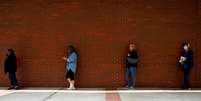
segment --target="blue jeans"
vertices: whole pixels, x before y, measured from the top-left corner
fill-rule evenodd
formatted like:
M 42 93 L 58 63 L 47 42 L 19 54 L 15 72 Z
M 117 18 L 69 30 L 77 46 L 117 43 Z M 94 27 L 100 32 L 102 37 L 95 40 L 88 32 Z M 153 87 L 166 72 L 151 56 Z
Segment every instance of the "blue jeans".
M 130 66 L 132 67 L 127 67 L 126 70 L 126 79 L 128 87 L 130 87 L 135 86 L 136 76 L 136 69 L 137 71 L 136 67 L 134 67 Z

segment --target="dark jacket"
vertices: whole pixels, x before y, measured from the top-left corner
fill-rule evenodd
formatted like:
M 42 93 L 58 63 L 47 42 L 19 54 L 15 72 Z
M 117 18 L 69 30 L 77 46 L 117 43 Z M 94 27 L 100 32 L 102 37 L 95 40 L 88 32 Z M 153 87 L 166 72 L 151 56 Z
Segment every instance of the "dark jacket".
M 190 69 L 193 65 L 193 51 L 191 50 L 188 51 L 186 52 L 187 51 L 183 51 L 181 55 L 182 56 L 186 58 L 186 61 L 183 63 L 189 66 Z
M 13 54 L 9 54 L 11 55 L 8 55 L 6 59 L 5 58 L 4 69 L 5 73 L 10 72 L 16 72 L 17 70 L 17 60 L 15 55 Z
M 129 63 L 128 58 L 135 59 L 136 61 L 140 60 L 139 59 L 137 52 L 138 51 L 129 51 L 128 55 L 130 56 L 127 56 L 126 63 L 126 67 L 132 67 L 130 66 L 137 67 L 137 61 L 136 63 Z

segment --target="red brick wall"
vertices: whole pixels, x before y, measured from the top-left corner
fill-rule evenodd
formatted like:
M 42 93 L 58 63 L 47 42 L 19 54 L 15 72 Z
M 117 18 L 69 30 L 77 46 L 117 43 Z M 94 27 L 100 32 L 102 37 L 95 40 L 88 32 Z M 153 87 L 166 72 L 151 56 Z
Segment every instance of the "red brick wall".
M 182 78 L 182 69 L 177 66 L 177 62 L 181 43 L 186 40 L 190 42 L 195 53 L 195 66 L 191 72 L 191 85 L 194 87 L 201 87 L 201 57 L 201 45 L 198 43 L 201 41 L 200 24 L 200 12 L 200 0 L 115 0 L 27 0 L 14 0 L 10 1 L 2 0 L 0 4 L 0 64 L 2 68 L 0 71 L 0 85 L 5 86 L 9 84 L 7 78 L 3 72 L 3 65 L 6 49 L 11 48 L 15 49 L 18 59 L 18 76 L 21 86 L 66 86 L 65 75 L 65 62 L 60 58 L 66 54 L 66 45 L 73 44 L 77 48 L 79 55 L 79 64 L 76 79 L 78 87 L 119 87 L 124 85 L 124 73 L 125 67 L 123 63 L 128 42 L 132 41 L 136 43 L 140 56 L 140 60 L 137 77 L 137 86 L 142 87 L 180 87 Z
M 196 41 L 197 51 L 196 49 L 197 53 L 197 63 L 196 67 L 197 65 L 197 70 L 196 74 L 197 78 L 196 79 L 195 84 L 200 85 L 200 82 L 198 81 L 201 81 L 201 68 L 200 70 L 201 64 L 201 56 L 200 58 L 201 54 L 201 43 L 200 45 L 201 39 L 201 28 L 200 30 L 201 22 L 201 0 L 198 0 L 198 19 L 197 17 L 198 21 L 198 25 L 197 29 L 198 27 L 198 32 L 196 36 L 197 42 Z

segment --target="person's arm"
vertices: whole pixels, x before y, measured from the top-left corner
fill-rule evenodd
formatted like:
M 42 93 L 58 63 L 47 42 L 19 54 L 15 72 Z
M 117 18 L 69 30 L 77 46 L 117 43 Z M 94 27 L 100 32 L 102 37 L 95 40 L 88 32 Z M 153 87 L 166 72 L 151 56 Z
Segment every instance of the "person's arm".
M 62 59 L 66 61 L 67 61 L 67 57 L 64 56 Z
M 7 58 L 4 63 L 4 73 L 7 74 Z
M 15 72 L 17 71 L 17 59 L 15 55 L 14 54 L 11 58 L 12 63 L 11 61 L 12 65 L 12 66 Z
M 128 58 L 132 55 L 130 54 L 132 53 L 128 52 L 126 58 L 126 62 L 125 60 L 126 64 L 125 63 L 126 67 L 130 67 L 129 66 Z
M 187 59 L 187 60 L 192 67 L 193 65 L 193 53 L 194 52 L 190 51 L 189 55 Z
M 137 52 L 136 51 L 138 62 L 139 60 L 139 56 Z
M 125 66 L 128 67 L 128 56 L 126 57 Z
M 137 64 L 139 61 L 139 56 L 136 50 L 136 58 Z
M 182 64 L 186 61 L 184 61 L 185 59 L 184 55 L 184 51 L 181 51 L 179 61 L 180 64 Z

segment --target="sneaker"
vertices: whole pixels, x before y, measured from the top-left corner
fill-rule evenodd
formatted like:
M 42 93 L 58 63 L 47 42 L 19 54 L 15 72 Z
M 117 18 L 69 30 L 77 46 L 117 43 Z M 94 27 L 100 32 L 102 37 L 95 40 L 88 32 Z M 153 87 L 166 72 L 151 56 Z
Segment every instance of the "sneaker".
M 123 87 L 128 88 L 130 87 L 127 85 Z
M 14 89 L 17 90 L 19 89 L 19 86 L 15 86 Z
M 70 86 L 68 89 L 67 87 L 67 90 L 71 90 Z
M 7 89 L 10 90 L 11 90 L 15 88 L 16 87 L 12 86 Z
M 130 86 L 129 89 L 134 89 L 134 87 L 132 86 Z
M 75 87 L 70 87 L 68 88 L 66 89 L 68 90 L 75 90 Z

